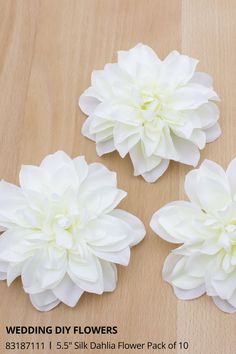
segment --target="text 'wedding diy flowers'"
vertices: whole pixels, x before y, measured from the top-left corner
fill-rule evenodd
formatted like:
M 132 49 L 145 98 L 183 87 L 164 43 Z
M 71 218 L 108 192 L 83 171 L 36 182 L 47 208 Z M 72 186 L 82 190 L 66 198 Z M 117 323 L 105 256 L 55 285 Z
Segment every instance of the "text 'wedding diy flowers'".
M 16 277 L 21 276 L 24 289 L 30 296 L 31 302 L 38 310 L 47 311 L 56 306 L 59 302 L 63 302 L 69 306 L 75 306 L 84 291 L 100 294 L 106 291 L 112 291 L 116 288 L 117 276 L 115 264 L 128 265 L 130 257 L 130 247 L 141 241 L 145 234 L 145 228 L 139 219 L 128 212 L 115 208 L 127 193 L 117 188 L 116 173 L 110 171 L 100 163 L 87 164 L 83 156 L 72 159 L 64 152 L 58 152 L 46 157 L 39 166 L 22 166 L 20 173 L 20 187 L 8 183 L 4 181 L 0 181 L 0 226 L 6 230 L 0 237 L 0 280 L 6 279 L 9 286 Z
M 196 166 L 200 157 L 199 149 L 203 149 L 206 143 L 213 141 L 220 135 L 221 131 L 218 123 L 219 111 L 214 101 L 218 99 L 217 95 L 213 89 L 211 77 L 207 73 L 195 72 L 198 61 L 185 55 L 181 55 L 176 51 L 171 52 L 164 60 L 160 60 L 151 48 L 143 44 L 140 44 L 128 51 L 118 51 L 118 62 L 105 65 L 104 70 L 97 70 L 92 72 L 91 86 L 80 97 L 79 104 L 82 111 L 88 115 L 82 129 L 82 134 L 96 142 L 96 149 L 99 156 L 117 150 L 122 158 L 129 154 L 134 167 L 134 175 L 142 175 L 147 182 L 154 182 L 164 173 L 168 166 L 171 159 L 186 164 Z
M 231 313 L 236 312 L 236 158 L 229 165 L 226 172 L 217 164 L 206 159 L 199 168 L 188 173 L 185 180 L 185 191 L 191 201 L 176 201 L 168 204 L 154 214 L 151 221 L 151 227 L 159 236 L 169 242 L 184 244 L 177 248 L 167 257 L 163 269 L 163 278 L 173 286 L 176 296 L 181 299 L 194 299 L 205 293 L 213 298 L 214 303 L 223 311 Z

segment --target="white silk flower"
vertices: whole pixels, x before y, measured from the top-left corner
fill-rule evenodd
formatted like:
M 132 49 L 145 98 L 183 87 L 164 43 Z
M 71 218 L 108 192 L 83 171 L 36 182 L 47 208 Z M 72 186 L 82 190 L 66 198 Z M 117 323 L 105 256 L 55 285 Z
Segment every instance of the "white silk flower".
M 177 298 L 186 300 L 197 298 L 205 293 L 212 298 L 217 307 L 225 312 L 232 313 L 236 311 L 236 158 L 229 165 L 226 171 L 217 164 L 206 159 L 198 169 L 192 170 L 186 175 L 185 184 L 185 190 L 190 201 L 175 201 L 164 206 L 153 215 L 150 225 L 154 232 L 166 241 L 182 245 L 172 251 L 166 259 L 163 269 L 163 278 L 172 285 Z
M 91 85 L 80 97 L 79 104 L 81 109 L 88 117 L 83 124 L 82 131 L 83 135 L 96 142 L 96 151 L 99 156 L 117 150 L 122 158 L 129 154 L 134 168 L 134 176 L 140 175 L 148 182 L 154 182 L 167 170 L 170 159 L 186 164 L 196 166 L 200 157 L 199 149 L 203 149 L 206 143 L 214 141 L 221 133 L 220 127 L 218 123 L 219 111 L 214 101 L 219 99 L 213 88 L 212 78 L 208 74 L 195 71 L 198 61 L 192 58 L 173 51 L 162 61 L 151 48 L 143 44 L 139 44 L 127 51 L 118 51 L 118 63 L 106 64 L 103 70 L 94 70 L 91 79 Z
M 130 257 L 130 247 L 141 241 L 145 234 L 145 228 L 141 221 L 133 215 L 116 207 L 127 193 L 117 188 L 116 173 L 110 171 L 103 165 L 99 163 L 88 164 L 83 157 L 70 158 L 66 153 L 60 151 L 54 154 L 46 156 L 39 166 L 23 165 L 20 172 L 20 187 L 3 181 L 0 182 L 0 225 L 5 231 L 0 237 L 0 280 L 6 280 L 9 286 L 17 276 L 21 276 L 24 291 L 29 294 L 32 303 L 35 308 L 42 311 L 47 311 L 53 308 L 61 302 L 72 307 L 76 305 L 83 292 L 101 294 L 105 291 L 114 291 L 117 281 L 117 272 L 115 263 L 123 265 L 128 265 Z

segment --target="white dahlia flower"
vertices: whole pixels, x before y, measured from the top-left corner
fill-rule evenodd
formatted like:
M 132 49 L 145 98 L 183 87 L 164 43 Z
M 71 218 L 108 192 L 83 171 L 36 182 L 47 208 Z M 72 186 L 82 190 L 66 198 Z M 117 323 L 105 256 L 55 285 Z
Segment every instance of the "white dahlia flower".
M 61 302 L 74 307 L 84 291 L 100 294 L 106 291 L 112 291 L 116 288 L 117 276 L 115 263 L 128 265 L 130 256 L 130 247 L 141 241 L 145 234 L 144 226 L 138 218 L 127 212 L 116 208 L 120 201 L 126 196 L 125 192 L 117 188 L 116 174 L 110 171 L 99 163 L 87 164 L 84 157 L 71 158 L 62 151 L 46 157 L 39 166 L 22 166 L 20 173 L 20 187 L 8 183 L 4 181 L 0 181 L 0 226 L 6 230 L 0 238 L 0 280 L 7 279 L 8 286 L 16 277 L 21 276 L 22 281 L 25 292 L 29 294 L 32 303 L 38 310 L 47 311 L 51 309 Z
M 206 143 L 213 141 L 220 135 L 221 131 L 218 123 L 219 113 L 218 109 L 214 102 L 218 98 L 212 86 L 212 80 L 209 75 L 201 72 L 195 72 L 197 60 L 173 51 L 162 62 L 150 47 L 139 44 L 131 50 L 118 52 L 118 62 L 105 65 L 104 70 L 97 70 L 92 72 L 91 86 L 80 97 L 79 104 L 82 111 L 89 116 L 83 125 L 82 134 L 96 142 L 96 149 L 99 156 L 117 150 L 122 158 L 129 154 L 134 167 L 134 175 L 142 175 L 147 182 L 154 182 L 164 173 L 171 159 L 186 164 L 196 166 L 200 156 L 199 149 L 203 149 Z
M 154 214 L 150 224 L 153 230 L 162 238 L 173 243 L 184 244 L 177 248 L 167 257 L 163 269 L 163 278 L 172 285 L 176 296 L 181 299 L 194 299 L 205 293 L 213 298 L 214 303 L 223 311 L 231 313 L 236 311 L 236 159 L 234 159 L 227 168 L 226 172 L 217 164 L 206 159 L 199 168 L 188 173 L 185 180 L 185 189 L 190 201 L 176 201 L 166 205 Z

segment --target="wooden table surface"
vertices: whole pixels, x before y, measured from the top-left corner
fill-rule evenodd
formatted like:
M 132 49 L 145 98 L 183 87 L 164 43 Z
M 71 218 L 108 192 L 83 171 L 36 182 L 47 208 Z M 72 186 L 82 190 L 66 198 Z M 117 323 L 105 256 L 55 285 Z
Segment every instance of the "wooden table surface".
M 119 186 L 129 192 L 121 207 L 139 216 L 145 223 L 147 230 L 146 239 L 132 251 L 131 264 L 127 267 L 118 267 L 119 281 L 116 291 L 99 296 L 86 293 L 75 308 L 69 308 L 62 304 L 48 313 L 40 313 L 33 308 L 27 295 L 23 291 L 19 279 L 9 289 L 4 281 L 0 285 L 0 341 L 9 340 L 92 340 L 137 342 L 156 341 L 189 341 L 190 350 L 161 351 L 166 353 L 229 354 L 236 352 L 236 315 L 227 315 L 217 309 L 210 298 L 206 296 L 187 302 L 177 300 L 170 286 L 163 282 L 161 275 L 163 261 L 173 246 L 154 236 L 149 226 L 149 220 L 154 211 L 169 201 L 184 198 L 183 187 L 184 176 L 191 168 L 173 162 L 163 178 L 153 184 L 145 183 L 143 179 L 132 175 L 133 171 L 129 158 L 121 159 L 116 152 L 100 158 L 95 154 L 95 144 L 81 135 L 81 127 L 85 117 L 78 107 L 78 97 L 89 84 L 92 70 L 102 68 L 105 63 L 115 61 L 117 50 L 130 48 L 140 42 L 150 45 L 163 59 L 171 50 L 176 49 L 200 60 L 199 69 L 208 72 L 214 77 L 215 87 L 221 98 L 221 125 L 223 134 L 216 142 L 209 144 L 201 155 L 201 161 L 206 157 L 214 160 L 225 167 L 236 153 L 236 0 L 25 0 L 0 0 L 0 7 L 0 177 L 17 184 L 20 164 L 38 164 L 45 155 L 61 148 L 72 156 L 85 155 L 89 162 L 99 161 L 118 173 Z M 5 336 L 5 325 L 43 326 L 48 325 L 118 325 L 118 335 L 88 336 Z M 117 351 L 83 351 L 79 353 L 117 353 Z M 10 352 L 0 349 L 1 353 Z M 142 351 L 131 351 L 138 354 Z

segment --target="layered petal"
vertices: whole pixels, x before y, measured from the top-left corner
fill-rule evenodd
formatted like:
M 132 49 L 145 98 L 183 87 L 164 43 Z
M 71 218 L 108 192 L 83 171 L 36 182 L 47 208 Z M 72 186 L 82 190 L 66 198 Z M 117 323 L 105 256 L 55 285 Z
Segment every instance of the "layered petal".
M 104 290 L 105 291 L 111 292 L 115 290 L 117 282 L 117 271 L 116 266 L 112 263 L 101 260 L 100 259 L 100 263 L 102 267 L 103 276 L 103 280 Z
M 117 218 L 122 221 L 123 224 L 125 225 L 127 237 L 130 239 L 129 244 L 130 246 L 134 246 L 140 242 L 144 237 L 146 232 L 145 227 L 141 220 L 132 214 L 123 210 L 119 209 L 115 209 L 109 214 L 111 215 L 116 218 Z
M 229 205 L 232 201 L 232 198 L 229 183 L 225 172 L 220 166 L 213 162 L 206 159 L 201 165 L 199 169 L 191 171 L 186 177 L 185 184 L 185 190 L 190 200 L 194 203 L 199 205 L 202 209 L 212 211 L 223 209 Z
M 176 51 L 172 51 L 165 59 L 162 63 L 161 68 L 162 68 L 160 80 L 161 82 L 165 82 L 166 85 L 170 85 L 175 87 L 184 85 L 190 80 L 192 79 L 198 60 L 189 57 L 185 55 L 182 55 Z
M 57 306 L 60 302 L 60 300 L 54 295 L 52 291 L 48 290 L 35 294 L 32 294 L 30 295 L 30 299 L 32 304 L 37 310 L 42 311 L 48 311 L 52 309 Z
M 9 229 L 3 233 L 0 237 L 0 261 L 18 263 L 23 262 L 29 258 L 33 254 L 34 250 L 36 250 L 41 246 L 42 242 L 40 239 L 42 234 L 37 232 L 33 233 L 31 230 Z
M 18 187 L 12 184 L 6 182 L 2 180 L 1 182 L 0 180 L 0 223 L 1 227 L 7 228 L 8 227 L 12 227 L 18 223 L 18 216 L 17 212 L 24 207 L 25 203 L 25 199 L 21 189 Z
M 183 300 L 189 300 L 197 298 L 201 296 L 205 293 L 205 286 L 204 284 L 192 289 L 188 290 L 184 290 L 176 287 L 175 286 L 173 287 L 175 295 L 180 299 Z
M 150 225 L 154 232 L 158 234 L 160 237 L 169 242 L 176 243 L 182 243 L 186 241 L 193 241 L 199 237 L 199 229 L 198 224 L 195 223 L 195 220 L 204 220 L 205 217 L 201 210 L 197 208 L 189 202 L 181 201 L 177 201 L 168 204 L 160 209 L 153 215 L 151 220 Z M 206 234 L 202 233 L 202 238 L 204 238 Z
M 57 248 L 51 246 L 39 249 L 25 262 L 22 271 L 22 281 L 24 289 L 28 293 L 32 294 L 40 292 L 45 289 L 50 289 L 54 288 L 57 284 L 61 282 L 66 273 L 67 267 L 67 259 L 65 250 Z
M 130 254 L 130 247 L 141 241 L 145 234 L 145 228 L 141 221 L 133 215 L 122 210 L 115 209 L 127 193 L 117 188 L 117 182 L 116 173 L 110 171 L 100 163 L 95 163 L 88 165 L 83 156 L 76 157 L 72 159 L 64 152 L 60 151 L 46 157 L 39 166 L 22 166 L 20 174 L 20 188 L 5 182 L 0 182 L 0 226 L 4 231 L 0 238 L 0 280 L 7 280 L 8 286 L 19 276 L 21 276 L 24 291 L 29 294 L 33 306 L 40 311 L 49 311 L 61 302 L 72 307 L 76 305 L 84 291 L 101 294 L 105 291 L 112 291 L 116 288 L 117 278 L 117 271 L 114 263 L 125 265 L 129 264 Z M 116 72 L 113 67 L 107 67 L 107 71 L 112 71 L 113 79 L 116 80 Z
M 207 74 L 199 72 L 195 72 L 198 61 L 175 51 L 171 52 L 164 60 L 160 60 L 153 50 L 149 47 L 141 43 L 127 51 L 118 51 L 118 62 L 105 65 L 104 69 L 93 72 L 91 80 L 92 86 L 82 94 L 80 101 L 81 109 L 89 115 L 82 128 L 82 134 L 96 142 L 96 152 L 100 156 L 117 150 L 122 158 L 129 154 L 134 168 L 134 176 L 140 175 L 149 183 L 156 181 L 167 169 L 169 160 L 174 160 L 186 164 L 196 166 L 200 157 L 199 149 L 203 149 L 206 143 L 211 142 L 218 138 L 222 132 L 218 123 L 219 111 L 214 102 L 219 99 L 213 88 L 212 78 Z
M 74 283 L 81 289 L 84 291 L 100 294 L 104 291 L 103 278 L 101 265 L 99 261 L 96 256 L 94 256 L 91 252 L 87 252 L 83 257 L 79 257 L 75 253 L 70 255 L 68 266 L 69 266 L 68 271 L 69 276 Z
M 226 171 L 226 173 L 229 183 L 232 195 L 234 200 L 235 200 L 236 188 L 236 158 L 234 158 L 230 163 Z
M 222 311 L 228 313 L 235 313 L 236 311 L 236 307 L 233 306 L 226 300 L 221 299 L 219 296 L 215 296 L 214 298 L 213 296 L 213 300 L 216 306 Z
M 209 143 L 217 139 L 221 134 L 221 129 L 219 123 L 216 123 L 216 124 L 206 129 L 205 130 L 206 138 L 206 142 Z
M 53 289 L 53 293 L 60 301 L 69 306 L 73 307 L 76 305 L 84 291 L 80 288 L 72 281 L 68 275 L 65 275 L 65 276 L 61 282 Z
M 152 170 L 161 163 L 161 158 L 157 156 L 153 155 L 153 156 L 147 158 L 145 155 L 141 145 L 137 144 L 130 152 L 130 156 L 133 164 L 134 166 L 134 175 L 136 176 L 148 172 Z
M 198 297 L 205 293 L 212 297 L 216 306 L 224 312 L 231 313 L 235 312 L 236 306 L 236 248 L 235 244 L 236 226 L 235 179 L 235 159 L 230 163 L 226 172 L 217 164 L 212 161 L 205 160 L 198 169 L 193 170 L 188 173 L 185 180 L 185 190 L 190 202 L 177 201 L 167 204 L 155 213 L 151 220 L 150 225 L 154 232 L 167 241 L 183 244 L 174 250 L 166 259 L 163 269 L 163 278 L 172 285 L 176 296 L 180 299 L 186 300 Z
M 85 114 L 89 115 L 93 113 L 97 106 L 100 102 L 99 97 L 96 92 L 92 87 L 91 87 L 84 91 L 79 100 L 79 105 L 81 109 Z
M 143 178 L 148 182 L 151 183 L 155 182 L 158 178 L 162 176 L 167 169 L 169 165 L 169 160 L 165 159 L 163 159 L 159 164 L 159 165 L 155 167 L 151 170 L 142 174 Z
M 139 66 L 144 64 L 147 67 L 151 69 L 156 69 L 161 62 L 160 60 L 154 51 L 149 47 L 140 43 L 139 44 L 135 46 L 135 47 L 128 51 L 119 51 L 118 54 L 118 65 L 134 78 L 137 74 L 137 73 Z

